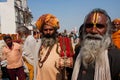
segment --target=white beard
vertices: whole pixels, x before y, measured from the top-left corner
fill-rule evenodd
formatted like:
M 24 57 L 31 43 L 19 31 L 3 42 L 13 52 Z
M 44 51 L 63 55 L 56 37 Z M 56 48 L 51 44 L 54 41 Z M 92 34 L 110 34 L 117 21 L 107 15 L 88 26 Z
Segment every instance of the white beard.
M 111 42 L 111 38 L 109 36 L 105 35 L 106 36 L 94 35 L 89 34 L 85 35 L 85 38 L 83 38 L 83 44 L 81 45 L 81 49 L 76 59 L 72 75 L 72 79 L 70 80 L 77 80 L 79 72 L 79 70 L 81 66 L 82 62 L 85 68 L 86 66 L 86 69 L 89 65 L 93 65 L 95 67 L 95 71 L 94 80 L 111 80 L 110 73 L 110 69 L 109 64 L 107 51 L 109 46 Z M 107 75 L 107 79 L 106 77 Z
M 92 64 L 93 66 L 96 60 L 100 62 L 102 61 L 102 57 L 99 55 L 103 52 L 102 51 L 108 48 L 111 41 L 112 40 L 108 37 L 104 37 L 106 36 L 102 37 L 102 36 L 97 34 L 98 35 L 94 35 L 88 34 L 85 36 L 84 42 L 83 40 L 83 45 L 81 47 L 80 53 L 82 57 L 82 61 L 84 66 L 87 68 L 89 64 L 90 66 Z

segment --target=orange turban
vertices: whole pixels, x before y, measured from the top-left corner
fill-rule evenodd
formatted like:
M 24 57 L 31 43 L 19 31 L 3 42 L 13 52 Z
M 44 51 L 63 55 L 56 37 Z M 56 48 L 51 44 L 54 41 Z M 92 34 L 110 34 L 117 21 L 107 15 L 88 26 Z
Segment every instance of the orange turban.
M 113 23 L 118 22 L 120 23 L 120 18 L 117 18 L 112 21 Z
M 59 27 L 59 21 L 58 20 L 54 15 L 50 14 L 44 14 L 41 16 L 40 17 L 36 22 L 35 24 L 37 28 L 41 31 L 44 25 L 48 25 L 56 28 L 57 29 L 59 29 L 60 25 Z

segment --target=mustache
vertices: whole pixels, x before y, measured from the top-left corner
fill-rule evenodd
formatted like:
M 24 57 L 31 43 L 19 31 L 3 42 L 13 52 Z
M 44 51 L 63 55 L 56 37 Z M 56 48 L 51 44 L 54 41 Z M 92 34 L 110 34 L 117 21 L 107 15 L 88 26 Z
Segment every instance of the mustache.
M 95 35 L 91 34 L 87 34 L 85 37 L 85 39 L 89 39 L 96 40 L 102 40 L 103 38 L 104 37 L 98 34 L 93 34 Z

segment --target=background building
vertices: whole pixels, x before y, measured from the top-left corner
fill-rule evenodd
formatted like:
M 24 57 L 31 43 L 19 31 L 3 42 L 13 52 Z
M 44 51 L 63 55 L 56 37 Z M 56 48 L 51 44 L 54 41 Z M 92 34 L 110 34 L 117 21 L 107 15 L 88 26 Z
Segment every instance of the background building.
M 15 34 L 16 32 L 17 27 L 20 26 L 25 25 L 27 28 L 27 26 L 31 26 L 32 18 L 33 20 L 32 14 L 30 10 L 27 5 L 27 0 L 0 0 L 0 33 L 5 34 Z

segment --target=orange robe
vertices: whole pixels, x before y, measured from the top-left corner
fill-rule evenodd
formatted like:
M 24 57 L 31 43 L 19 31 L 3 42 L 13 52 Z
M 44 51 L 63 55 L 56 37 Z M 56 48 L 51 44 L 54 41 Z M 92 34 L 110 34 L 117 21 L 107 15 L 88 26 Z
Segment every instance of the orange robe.
M 112 39 L 115 46 L 120 49 L 120 30 L 118 30 L 118 31 L 112 34 Z

